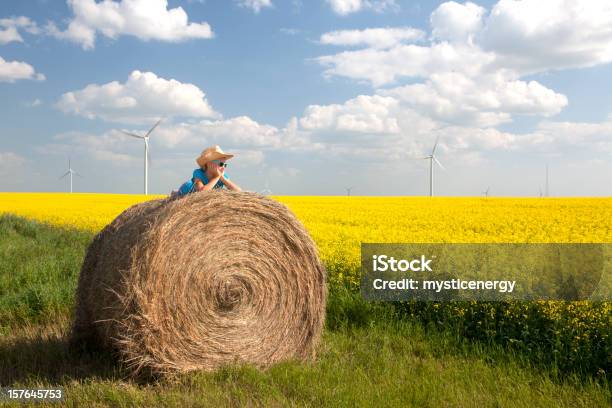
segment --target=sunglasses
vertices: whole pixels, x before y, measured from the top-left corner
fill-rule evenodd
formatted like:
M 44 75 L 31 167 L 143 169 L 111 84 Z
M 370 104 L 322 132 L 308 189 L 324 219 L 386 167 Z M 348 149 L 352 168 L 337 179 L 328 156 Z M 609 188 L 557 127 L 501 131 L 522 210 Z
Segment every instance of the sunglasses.
M 219 160 L 212 160 L 212 162 L 213 162 L 220 166 L 221 167 L 227 167 L 228 165 L 227 163 L 223 162 L 222 162 Z

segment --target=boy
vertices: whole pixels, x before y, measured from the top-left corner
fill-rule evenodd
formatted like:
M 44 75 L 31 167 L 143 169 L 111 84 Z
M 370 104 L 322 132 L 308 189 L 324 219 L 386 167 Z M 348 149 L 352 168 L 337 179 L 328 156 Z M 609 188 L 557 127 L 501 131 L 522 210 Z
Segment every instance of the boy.
M 217 145 L 206 148 L 196 160 L 197 163 L 200 167 L 194 170 L 191 180 L 183 183 L 177 192 L 171 195 L 177 194 L 181 196 L 198 191 L 207 191 L 219 188 L 226 188 L 235 191 L 241 191 L 241 187 L 229 180 L 229 176 L 224 172 L 227 165 L 227 160 L 231 159 L 234 155 L 223 152 L 219 146 Z

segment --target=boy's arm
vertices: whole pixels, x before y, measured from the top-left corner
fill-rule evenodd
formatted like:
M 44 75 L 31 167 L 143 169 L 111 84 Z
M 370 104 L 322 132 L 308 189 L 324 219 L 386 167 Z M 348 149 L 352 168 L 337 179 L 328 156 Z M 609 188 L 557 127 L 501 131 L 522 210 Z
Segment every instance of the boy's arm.
M 239 186 L 223 176 L 221 176 L 220 181 L 229 189 L 235 191 L 242 191 L 242 190 Z
M 213 189 L 216 184 L 219 180 L 219 176 L 217 176 L 212 179 L 206 184 L 204 184 L 202 180 L 198 178 L 195 179 L 195 187 L 197 191 L 209 191 Z

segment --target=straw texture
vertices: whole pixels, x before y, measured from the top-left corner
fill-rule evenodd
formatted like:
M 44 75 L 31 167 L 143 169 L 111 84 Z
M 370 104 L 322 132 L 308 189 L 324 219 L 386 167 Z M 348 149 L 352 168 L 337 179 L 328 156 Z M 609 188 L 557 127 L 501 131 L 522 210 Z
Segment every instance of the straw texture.
M 211 370 L 232 362 L 247 362 L 263 368 L 285 359 L 307 359 L 313 357 L 323 327 L 326 298 L 326 275 L 313 242 L 304 227 L 284 205 L 255 193 L 212 191 L 191 194 L 183 198 L 147 201 L 127 209 L 97 235 L 88 249 L 79 278 L 75 319 L 71 334 L 71 343 L 116 350 L 121 360 L 133 374 L 143 373 L 160 374 L 204 369 Z

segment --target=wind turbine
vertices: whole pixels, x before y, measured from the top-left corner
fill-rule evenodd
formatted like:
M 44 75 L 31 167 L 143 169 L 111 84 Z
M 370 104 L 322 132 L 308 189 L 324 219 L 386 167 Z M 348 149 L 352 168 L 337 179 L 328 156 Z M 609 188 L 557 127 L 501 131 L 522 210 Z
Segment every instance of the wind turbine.
M 487 198 L 489 197 L 490 187 L 490 186 L 482 193 L 486 196 L 484 197 Z
M 269 184 L 268 180 L 266 180 L 265 187 L 263 190 L 261 190 L 260 194 L 268 196 L 273 194 L 272 193 L 272 192 L 270 188 L 269 189 Z
M 163 118 L 162 118 L 157 121 L 149 131 L 143 136 L 128 132 L 122 129 L 121 132 L 129 136 L 143 140 L 145 144 L 144 147 L 144 194 L 147 195 L 148 193 L 148 167 L 150 159 L 149 146 L 149 139 L 150 135 L 157 126 L 162 122 Z
M 82 177 L 82 176 L 71 168 L 71 159 L 69 158 L 68 162 L 69 166 L 68 167 L 68 171 L 59 178 L 60 180 L 64 178 L 69 175 L 70 177 L 70 193 L 73 193 L 73 174 Z
M 431 154 L 423 158 L 424 159 L 429 159 L 430 161 L 429 166 L 430 180 L 430 192 L 430 196 L 434 196 L 433 181 L 433 171 L 434 165 L 433 167 L 434 160 L 444 171 L 444 168 L 440 162 L 435 155 L 435 152 L 438 144 L 439 138 L 439 134 L 435 142 L 434 146 L 433 146 Z
M 355 186 L 350 186 L 352 187 L 347 187 L 346 190 L 347 192 L 347 196 L 351 196 L 351 192 L 354 187 Z

